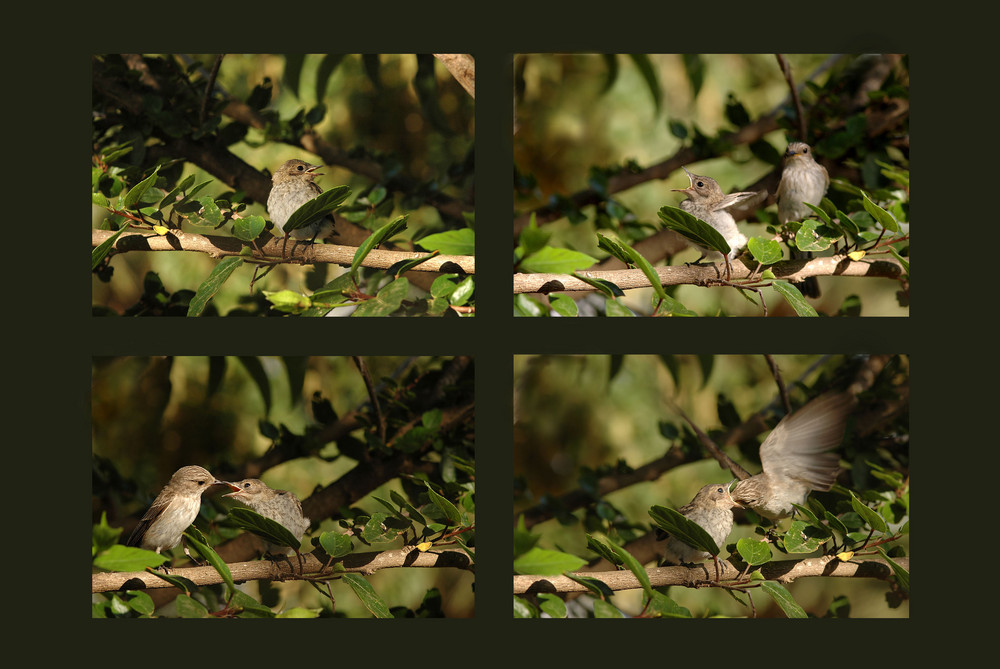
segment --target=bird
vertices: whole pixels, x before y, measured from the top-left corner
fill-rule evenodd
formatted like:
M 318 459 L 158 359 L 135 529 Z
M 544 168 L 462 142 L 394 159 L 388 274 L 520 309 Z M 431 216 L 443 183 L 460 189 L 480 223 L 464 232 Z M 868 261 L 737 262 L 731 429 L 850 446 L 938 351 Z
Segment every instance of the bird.
M 303 515 L 300 500 L 290 491 L 272 489 L 259 479 L 245 479 L 238 482 L 225 482 L 234 491 L 223 495 L 245 505 L 261 515 L 281 524 L 292 533 L 299 542 L 310 525 L 310 519 Z M 289 548 L 296 549 L 299 547 L 288 547 L 267 542 L 265 551 L 274 555 L 280 550 L 287 555 Z
M 684 193 L 689 196 L 679 204 L 680 208 L 711 226 L 723 236 L 732 250 L 724 258 L 727 270 L 727 281 L 730 275 L 730 260 L 736 257 L 748 241 L 745 235 L 740 232 L 733 217 L 728 208 L 748 198 L 758 196 L 753 192 L 736 192 L 725 195 L 717 182 L 712 178 L 691 173 L 686 167 L 682 167 L 690 180 L 689 188 L 671 190 Z M 696 263 L 714 251 L 694 243 L 702 254 Z
M 192 523 L 200 511 L 202 494 L 212 485 L 225 484 L 218 480 L 205 468 L 195 465 L 189 465 L 177 470 L 146 512 L 127 540 L 126 545 L 154 551 L 159 554 L 163 550 L 169 550 L 181 541 L 183 533 Z M 191 557 L 185 545 L 185 554 Z
M 730 484 L 710 484 L 701 488 L 690 502 L 678 509 L 679 513 L 702 527 L 713 539 L 718 546 L 723 546 L 731 531 L 734 521 L 732 509 L 739 505 L 729 493 Z M 664 563 L 677 565 L 702 562 L 712 556 L 707 552 L 692 546 L 673 536 L 668 536 L 664 551 Z
M 304 226 L 285 233 L 284 227 L 292 215 L 297 209 L 323 192 L 321 188 L 314 182 L 314 177 L 323 175 L 314 171 L 322 167 L 297 159 L 291 159 L 282 164 L 272 175 L 272 185 L 267 202 L 267 210 L 272 222 L 278 231 L 285 236 L 286 243 L 289 236 L 294 239 L 314 241 L 317 237 L 324 238 L 333 233 L 334 223 L 332 217 L 328 215 L 318 218 Z
M 784 165 L 777 193 L 779 223 L 783 225 L 791 221 L 801 221 L 815 213 L 806 204 L 819 205 L 829 186 L 829 176 L 825 167 L 816 162 L 808 144 L 801 142 L 793 142 L 788 144 L 784 157 Z M 820 291 L 816 277 L 807 277 L 802 281 L 793 283 L 806 297 L 819 297 Z M 791 258 L 811 257 L 810 253 L 791 249 Z
M 798 410 L 784 417 L 766 438 L 760 448 L 761 473 L 738 482 L 731 493 L 734 501 L 773 521 L 790 516 L 794 510 L 793 504 L 803 505 L 811 490 L 827 491 L 831 488 L 839 472 L 839 456 L 831 451 L 842 442 L 848 417 L 856 405 L 856 398 L 850 392 L 827 392 L 817 397 Z

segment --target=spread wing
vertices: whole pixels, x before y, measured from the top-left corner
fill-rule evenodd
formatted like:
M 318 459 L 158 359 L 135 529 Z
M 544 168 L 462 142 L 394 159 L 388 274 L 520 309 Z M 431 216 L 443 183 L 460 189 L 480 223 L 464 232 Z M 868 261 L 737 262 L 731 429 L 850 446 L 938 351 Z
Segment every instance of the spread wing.
M 761 467 L 770 477 L 789 478 L 808 484 L 811 489 L 824 491 L 829 490 L 835 480 L 839 467 L 839 456 L 830 451 L 838 446 L 843 438 L 846 421 L 856 402 L 854 396 L 848 393 L 836 392 L 819 396 L 797 411 L 785 417 L 766 438 L 760 449 Z

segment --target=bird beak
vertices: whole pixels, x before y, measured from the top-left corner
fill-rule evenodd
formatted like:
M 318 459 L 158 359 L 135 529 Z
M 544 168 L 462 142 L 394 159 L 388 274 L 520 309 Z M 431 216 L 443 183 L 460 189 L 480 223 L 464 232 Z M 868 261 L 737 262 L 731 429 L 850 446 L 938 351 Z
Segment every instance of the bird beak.
M 733 499 L 732 494 L 732 489 L 739 479 L 733 479 L 727 486 L 727 495 L 731 503 L 735 507 L 745 508 L 743 504 Z
M 674 192 L 682 192 L 690 194 L 694 193 L 692 192 L 691 186 L 694 182 L 694 175 L 682 166 L 682 168 L 688 176 L 690 183 L 688 188 L 682 189 L 670 189 Z
M 229 486 L 232 491 L 222 496 L 224 497 L 230 497 L 234 495 L 239 492 L 240 488 L 235 484 L 231 482 L 217 481 L 215 482 L 224 485 Z
M 310 165 L 308 169 L 306 171 L 314 175 L 315 176 L 321 176 L 324 174 L 315 172 L 315 170 L 320 169 L 321 165 Z

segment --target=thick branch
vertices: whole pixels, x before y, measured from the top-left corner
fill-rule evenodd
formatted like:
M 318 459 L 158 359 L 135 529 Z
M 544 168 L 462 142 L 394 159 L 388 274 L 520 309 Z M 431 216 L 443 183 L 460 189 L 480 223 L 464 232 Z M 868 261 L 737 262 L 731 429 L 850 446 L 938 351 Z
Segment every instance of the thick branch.
M 887 563 L 877 559 L 842 562 L 834 555 L 802 560 L 790 560 L 770 562 L 759 568 L 765 579 L 787 584 L 799 578 L 809 577 L 873 578 L 885 581 L 892 577 L 893 571 Z M 715 578 L 714 565 L 710 562 L 691 567 L 669 567 L 651 568 L 646 570 L 653 587 L 673 585 L 693 587 Z M 514 594 L 564 593 L 589 591 L 586 587 L 565 576 L 514 575 Z M 580 572 L 579 576 L 600 580 L 614 591 L 637 589 L 643 587 L 632 572 L 623 570 L 604 572 Z M 719 560 L 721 579 L 735 580 L 743 572 L 727 561 Z M 908 558 L 893 558 L 904 569 L 909 570 Z
M 246 244 L 235 237 L 193 234 L 175 231 L 163 236 L 142 232 L 127 232 L 122 234 L 114 244 L 112 253 L 123 253 L 133 251 L 191 251 L 202 252 L 216 258 L 241 256 Z M 264 263 L 276 263 L 283 262 L 301 264 L 329 263 L 350 266 L 357 248 L 332 244 L 307 244 L 290 240 L 283 256 L 284 243 L 282 239 L 273 239 L 260 248 L 263 254 L 255 252 L 246 260 Z M 417 272 L 447 272 L 458 271 L 475 275 L 475 256 L 437 255 L 411 269 Z M 375 249 L 368 254 L 362 265 L 369 268 L 386 269 L 401 261 L 430 256 L 426 253 L 394 251 Z M 96 247 L 116 233 L 109 231 L 92 229 L 92 247 Z
M 442 62 L 452 75 L 469 94 L 471 97 L 475 98 L 475 60 L 471 54 L 433 54 L 438 60 Z
M 342 564 L 344 572 L 370 574 L 382 569 L 407 567 L 420 568 L 453 568 L 473 570 L 474 566 L 467 553 L 459 549 L 419 552 L 413 546 L 389 551 L 351 554 L 326 566 L 326 556 L 320 549 L 314 554 L 303 554 L 301 573 L 298 556 L 290 556 L 286 559 L 250 561 L 228 564 L 235 582 L 240 583 L 253 580 L 296 580 L 304 577 L 330 576 L 334 574 L 333 565 Z M 173 587 L 170 583 L 149 572 L 103 572 L 92 575 L 92 593 L 144 588 L 155 589 Z M 223 583 L 223 579 L 215 568 L 210 566 L 171 569 L 169 574 L 186 578 L 199 586 Z
M 859 261 L 852 261 L 842 254 L 806 260 L 792 260 L 780 262 L 769 266 L 777 279 L 797 281 L 809 276 L 843 276 L 897 279 L 903 274 L 903 267 L 892 257 L 876 260 L 869 257 Z M 513 278 L 514 293 L 546 293 L 596 290 L 590 285 L 571 275 L 541 273 L 537 274 L 515 274 Z M 720 272 L 714 265 L 678 265 L 655 267 L 662 284 L 668 286 L 686 284 L 705 285 L 725 276 L 724 268 Z M 609 280 L 623 290 L 651 287 L 650 283 L 641 270 L 584 271 L 580 273 L 592 278 Z M 738 259 L 732 262 L 732 281 L 743 280 L 751 277 L 753 271 Z

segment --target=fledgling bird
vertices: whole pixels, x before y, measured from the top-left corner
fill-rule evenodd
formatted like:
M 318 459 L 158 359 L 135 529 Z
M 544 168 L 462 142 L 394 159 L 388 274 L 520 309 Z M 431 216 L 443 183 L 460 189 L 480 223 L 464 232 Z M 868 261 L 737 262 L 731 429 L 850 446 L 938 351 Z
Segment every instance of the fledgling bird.
M 727 270 L 727 280 L 730 273 L 730 260 L 736 257 L 748 241 L 745 235 L 739 231 L 734 218 L 728 209 L 739 202 L 759 194 L 751 192 L 737 192 L 725 194 L 715 180 L 709 177 L 694 174 L 682 167 L 689 178 L 691 184 L 685 189 L 671 189 L 677 192 L 685 193 L 688 197 L 679 204 L 680 208 L 707 223 L 723 236 L 731 248 L 730 253 L 724 258 Z M 702 254 L 697 263 L 714 251 L 693 243 Z
M 709 484 L 700 489 L 691 502 L 679 508 L 679 512 L 702 527 L 713 539 L 719 547 L 723 547 L 732 529 L 734 521 L 732 509 L 739 505 L 729 493 L 729 484 Z M 668 536 L 664 552 L 664 561 L 671 564 L 688 564 L 701 562 L 711 557 L 709 553 L 688 544 L 673 536 Z
M 277 522 L 285 527 L 300 541 L 310 524 L 309 518 L 304 517 L 299 499 L 289 491 L 272 489 L 259 479 L 246 479 L 235 483 L 225 483 L 234 490 L 224 495 L 242 503 L 261 515 Z M 266 542 L 267 552 L 273 554 L 287 554 L 290 548 Z
M 202 494 L 211 486 L 225 483 L 218 480 L 207 470 L 202 467 L 193 465 L 183 467 L 177 470 L 155 499 L 131 534 L 125 545 L 139 547 L 159 553 L 174 547 L 181 541 L 183 532 L 191 525 L 200 511 Z M 190 556 L 185 545 L 185 553 Z
M 782 176 L 777 190 L 778 208 L 778 221 L 783 225 L 790 221 L 801 221 L 815 214 L 804 202 L 818 207 L 829 186 L 829 176 L 825 167 L 816 162 L 808 145 L 801 142 L 791 142 L 785 152 Z M 794 283 L 805 296 L 818 298 L 820 291 L 816 277 L 807 277 L 804 281 Z M 811 257 L 810 253 L 792 249 L 791 258 Z
M 291 215 L 300 207 L 323 192 L 321 188 L 314 182 L 314 178 L 322 175 L 314 171 L 322 166 L 313 165 L 297 159 L 285 161 L 272 175 L 272 185 L 267 202 L 267 210 L 272 222 L 280 234 L 285 234 L 284 227 Z M 292 231 L 286 235 L 298 240 L 313 240 L 327 237 L 333 230 L 334 222 L 331 216 L 326 215 L 311 222 L 307 225 Z
M 793 503 L 803 505 L 811 490 L 828 491 L 835 481 L 839 470 L 839 455 L 830 451 L 839 445 L 843 438 L 847 419 L 856 404 L 855 396 L 847 392 L 828 392 L 814 399 L 797 411 L 783 418 L 767 437 L 760 448 L 760 458 L 763 472 L 737 483 L 731 494 L 735 501 L 774 521 L 791 515 L 794 510 Z

